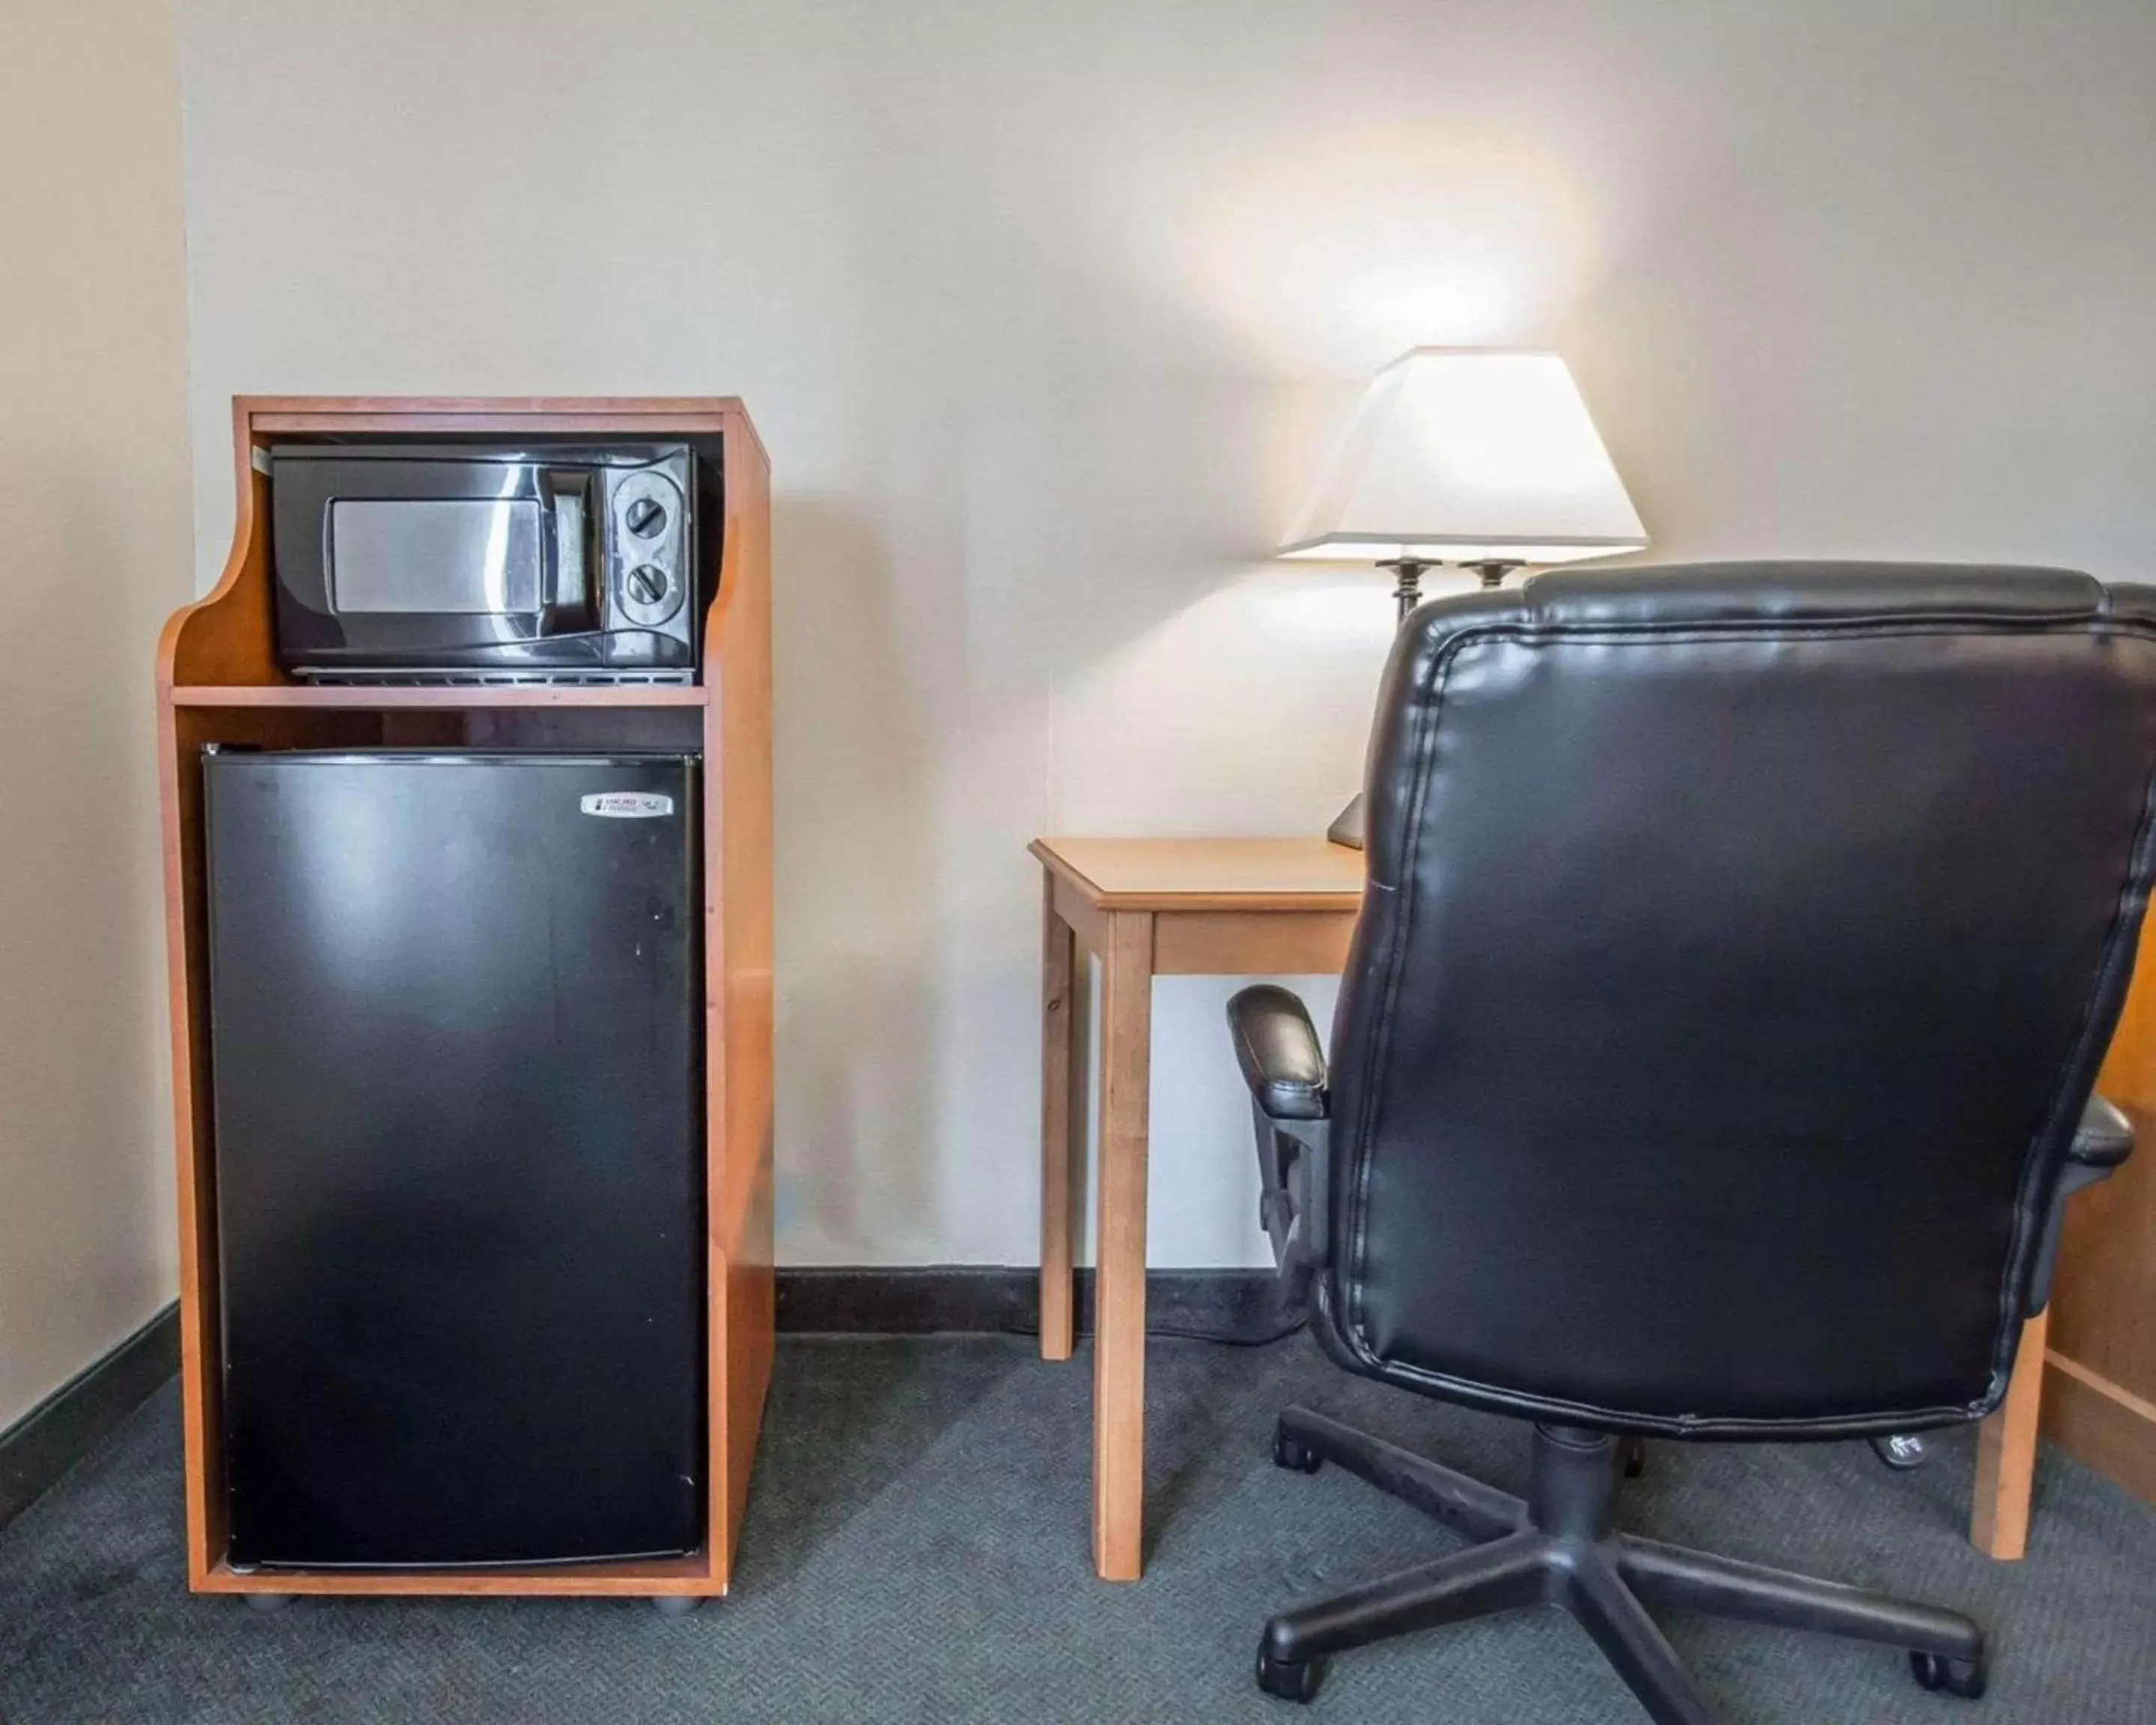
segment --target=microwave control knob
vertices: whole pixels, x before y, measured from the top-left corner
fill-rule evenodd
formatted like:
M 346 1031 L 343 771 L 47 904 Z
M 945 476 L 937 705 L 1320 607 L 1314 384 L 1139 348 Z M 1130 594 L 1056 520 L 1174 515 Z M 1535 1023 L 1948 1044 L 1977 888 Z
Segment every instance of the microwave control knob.
M 645 564 L 635 567 L 627 575 L 627 585 L 629 597 L 639 604 L 648 607 L 658 606 L 669 596 L 670 583 L 667 572 L 654 565 Z
M 624 516 L 625 523 L 631 531 L 642 537 L 649 537 L 660 532 L 666 524 L 667 514 L 664 506 L 657 500 L 649 497 L 640 497 L 629 503 Z

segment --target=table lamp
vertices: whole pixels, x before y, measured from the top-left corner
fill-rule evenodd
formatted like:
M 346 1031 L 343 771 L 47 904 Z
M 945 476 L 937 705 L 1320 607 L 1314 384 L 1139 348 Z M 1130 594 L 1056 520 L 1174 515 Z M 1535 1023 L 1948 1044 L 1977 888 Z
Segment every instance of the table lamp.
M 1561 563 L 1642 549 L 1648 539 L 1563 357 L 1547 351 L 1414 347 L 1377 374 L 1277 555 L 1284 558 L 1371 562 L 1395 573 L 1399 621 L 1404 623 L 1419 600 L 1420 576 L 1430 567 L 1449 564 L 1475 569 L 1485 588 L 1496 586 L 1512 567 Z M 1335 843 L 1361 848 L 1363 801 L 1359 793 L 1328 830 Z

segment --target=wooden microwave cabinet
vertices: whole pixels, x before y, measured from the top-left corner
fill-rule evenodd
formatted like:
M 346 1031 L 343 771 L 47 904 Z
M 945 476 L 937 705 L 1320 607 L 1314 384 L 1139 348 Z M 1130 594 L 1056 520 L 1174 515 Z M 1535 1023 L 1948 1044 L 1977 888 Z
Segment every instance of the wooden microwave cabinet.
M 238 510 L 230 558 L 213 592 L 172 616 L 159 639 L 156 674 L 180 1230 L 180 1305 L 187 1563 L 190 1587 L 211 1593 L 622 1594 L 680 1601 L 726 1592 L 736 1550 L 773 1354 L 771 680 L 768 460 L 743 408 L 735 398 L 480 399 L 238 398 L 233 406 Z M 204 743 L 293 748 L 518 747 L 701 750 L 703 840 L 707 1502 L 702 1548 L 683 1558 L 475 1569 L 237 1570 L 228 1563 L 221 1430 L 215 1146 L 210 1094 L 202 763 Z M 697 681 L 685 685 L 316 685 L 294 680 L 278 666 L 272 627 L 270 483 L 257 459 L 274 442 L 382 434 L 443 439 L 473 434 L 685 441 L 721 467 L 723 521 L 703 534 L 701 553 L 719 563 Z

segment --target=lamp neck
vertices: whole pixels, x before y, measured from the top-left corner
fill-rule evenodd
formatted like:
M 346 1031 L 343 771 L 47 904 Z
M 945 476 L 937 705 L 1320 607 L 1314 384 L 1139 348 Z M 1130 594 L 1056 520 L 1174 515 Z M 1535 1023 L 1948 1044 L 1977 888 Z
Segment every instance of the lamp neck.
M 1391 569 L 1396 573 L 1396 585 L 1394 594 L 1397 608 L 1397 624 L 1404 624 L 1419 601 L 1419 578 L 1430 565 L 1417 559 L 1404 557 L 1379 566 Z
M 1432 564 L 1419 559 L 1403 557 L 1378 566 L 1395 572 L 1396 583 L 1394 593 L 1397 608 L 1397 623 L 1404 624 L 1419 601 L 1421 576 Z M 1516 560 L 1492 559 L 1461 566 L 1475 570 L 1482 589 L 1493 589 L 1500 585 L 1508 572 L 1522 566 Z

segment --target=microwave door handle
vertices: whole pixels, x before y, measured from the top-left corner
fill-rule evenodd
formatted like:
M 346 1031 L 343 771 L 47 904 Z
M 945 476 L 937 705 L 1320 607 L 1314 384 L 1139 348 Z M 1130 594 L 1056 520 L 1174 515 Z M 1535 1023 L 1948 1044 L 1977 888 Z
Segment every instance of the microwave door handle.
M 542 634 L 550 634 L 580 633 L 592 627 L 592 538 L 588 504 L 588 475 L 578 470 L 550 470 L 545 475 L 552 523 L 552 588 Z

